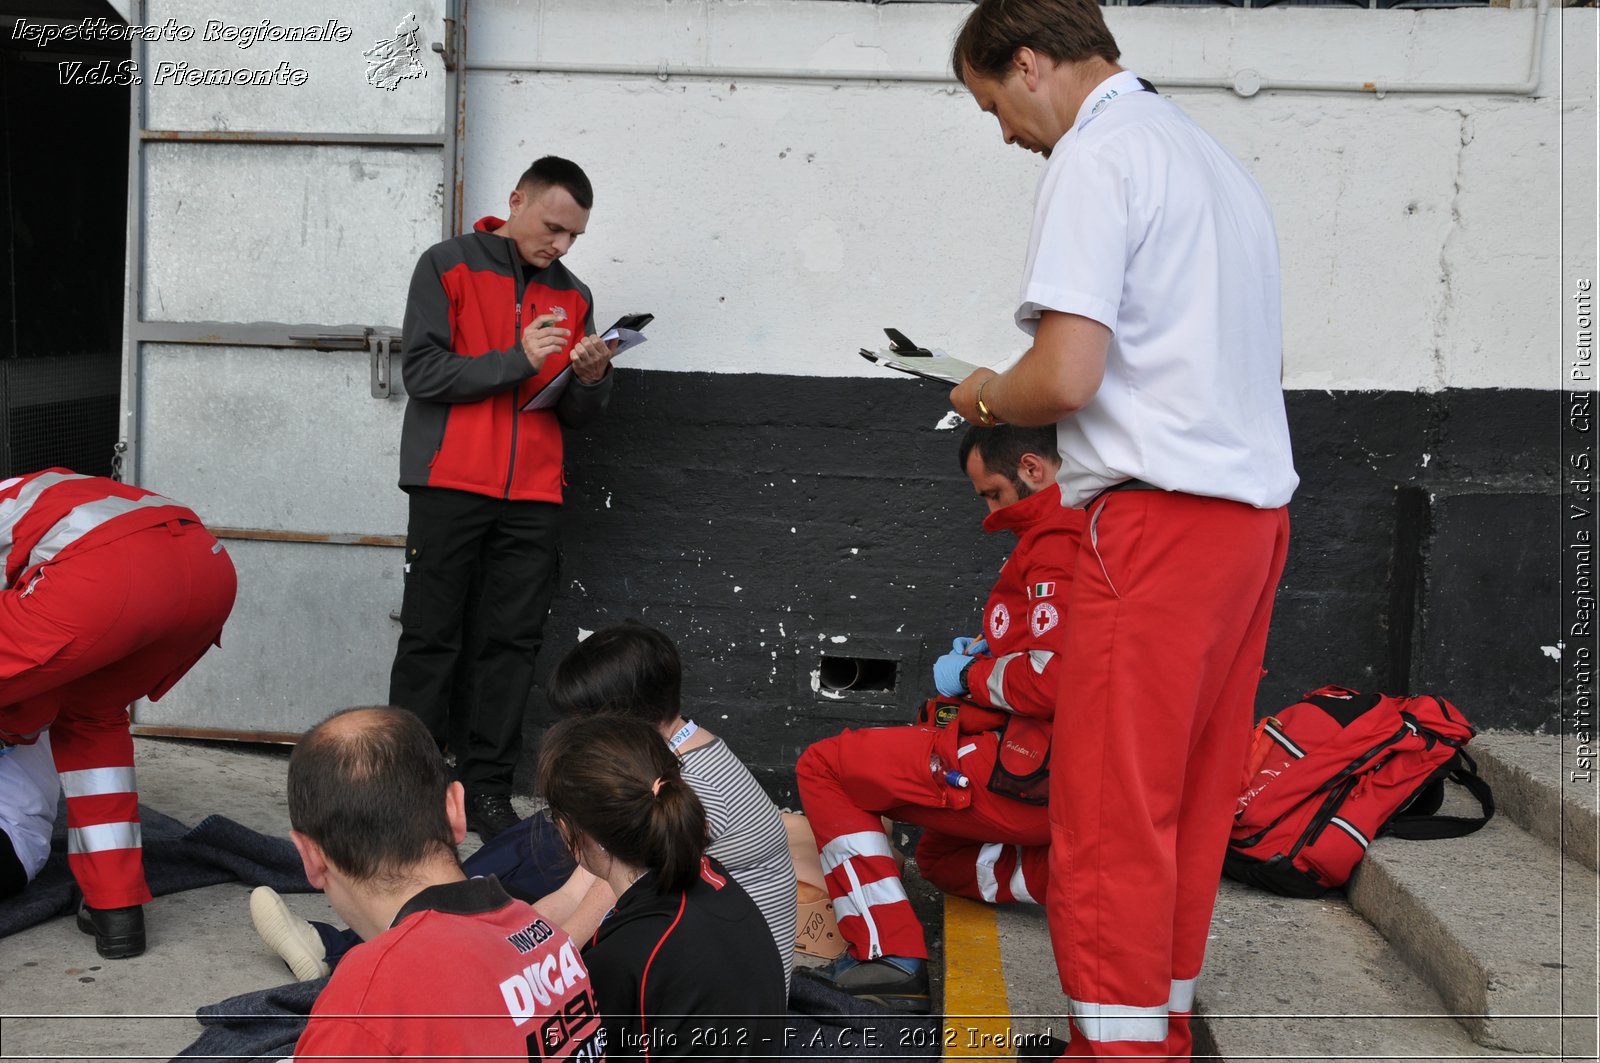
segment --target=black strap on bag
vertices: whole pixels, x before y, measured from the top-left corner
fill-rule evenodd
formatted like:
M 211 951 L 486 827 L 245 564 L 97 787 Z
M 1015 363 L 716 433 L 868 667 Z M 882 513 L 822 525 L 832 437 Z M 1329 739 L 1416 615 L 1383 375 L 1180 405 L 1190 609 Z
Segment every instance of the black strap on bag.
M 1464 751 L 1458 751 L 1453 759 L 1447 763 L 1439 781 L 1446 777 L 1466 788 L 1478 802 L 1483 811 L 1482 817 L 1464 817 L 1412 812 L 1401 813 L 1390 820 L 1381 833 L 1409 840 L 1435 840 L 1460 837 L 1476 832 L 1488 823 L 1495 815 L 1495 802 L 1489 785 L 1478 776 L 1475 763 Z M 1431 809 L 1439 808 L 1439 800 L 1429 802 Z

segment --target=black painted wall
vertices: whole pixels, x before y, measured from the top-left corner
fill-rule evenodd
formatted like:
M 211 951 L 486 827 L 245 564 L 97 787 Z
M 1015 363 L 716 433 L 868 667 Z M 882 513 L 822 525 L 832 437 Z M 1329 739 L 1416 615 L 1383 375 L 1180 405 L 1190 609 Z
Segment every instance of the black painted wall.
M 935 430 L 948 408 L 944 390 L 911 381 L 620 371 L 611 412 L 602 424 L 568 439 L 564 589 L 548 625 L 541 675 L 577 640 L 578 631 L 636 616 L 674 635 L 685 657 L 687 712 L 726 738 L 782 802 L 793 801 L 792 764 L 806 744 L 845 726 L 908 720 L 931 689 L 931 663 L 954 635 L 978 632 L 978 611 L 1011 540 L 981 533 L 984 510 L 955 461 L 959 430 Z M 1287 400 L 1302 484 L 1292 504 L 1293 545 L 1279 597 L 1257 711 L 1266 713 L 1323 684 L 1444 693 L 1481 727 L 1547 728 L 1557 717 L 1558 662 L 1539 648 L 1556 644 L 1559 393 L 1451 390 L 1440 393 L 1290 392 Z M 896 661 L 893 688 L 831 696 L 812 687 L 824 654 Z M 529 748 L 551 716 L 536 693 Z

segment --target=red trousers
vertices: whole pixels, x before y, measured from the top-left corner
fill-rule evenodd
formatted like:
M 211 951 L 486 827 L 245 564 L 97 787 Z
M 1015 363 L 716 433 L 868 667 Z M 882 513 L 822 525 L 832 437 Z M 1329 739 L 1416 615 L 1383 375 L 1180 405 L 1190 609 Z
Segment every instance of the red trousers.
M 919 725 L 847 731 L 809 746 L 797 763 L 797 780 L 804 810 L 817 840 L 823 870 L 840 929 L 856 959 L 892 956 L 927 958 L 924 933 L 906 895 L 880 816 L 924 827 L 918 851 L 918 867 L 935 885 L 974 883 L 953 891 L 981 897 L 971 859 L 980 842 L 1041 847 L 1050 837 L 1046 809 L 990 793 L 985 787 L 996 756 L 996 737 L 993 733 L 961 736 Z M 942 761 L 955 765 L 973 781 L 969 789 L 957 789 L 933 778 L 929 763 L 937 742 L 943 747 Z
M 1272 606 L 1288 547 L 1288 513 L 1211 498 L 1152 491 L 1122 491 L 1092 503 L 1067 607 L 1065 664 L 1055 720 L 1049 812 L 1051 892 L 1046 903 L 1052 941 L 1073 1024 L 1068 1055 L 1187 1059 L 1192 1049 L 1188 1023 L 1248 744 Z
M 145 903 L 151 898 L 143 873 L 128 705 L 139 697 L 160 698 L 218 640 L 236 593 L 234 566 L 219 542 L 199 524 L 175 522 L 126 535 L 43 566 L 26 584 L 0 592 L 0 731 L 27 737 L 49 727 L 55 763 L 67 799 L 69 864 L 89 906 L 111 908 Z

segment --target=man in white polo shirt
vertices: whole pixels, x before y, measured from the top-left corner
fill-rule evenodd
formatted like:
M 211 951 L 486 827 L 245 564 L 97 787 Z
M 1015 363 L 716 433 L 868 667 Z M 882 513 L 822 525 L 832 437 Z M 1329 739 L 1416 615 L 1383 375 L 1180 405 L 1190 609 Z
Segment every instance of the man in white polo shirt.
M 1044 155 L 1016 322 L 1034 341 L 1004 374 L 981 369 L 951 393 L 956 410 L 976 423 L 1058 424 L 1063 503 L 1089 510 L 1071 594 L 1052 766 L 1049 926 L 1073 1025 L 1068 1055 L 1187 1059 L 1191 1045 L 1188 1023 L 1249 733 L 1273 600 L 1288 546 L 1287 504 L 1296 484 L 1283 401 L 1278 252 L 1270 209 L 1255 181 L 1233 157 L 1150 85 L 1117 65 L 1118 49 L 1094 0 L 982 0 L 956 39 L 953 67 L 984 111 L 996 115 L 1005 141 Z

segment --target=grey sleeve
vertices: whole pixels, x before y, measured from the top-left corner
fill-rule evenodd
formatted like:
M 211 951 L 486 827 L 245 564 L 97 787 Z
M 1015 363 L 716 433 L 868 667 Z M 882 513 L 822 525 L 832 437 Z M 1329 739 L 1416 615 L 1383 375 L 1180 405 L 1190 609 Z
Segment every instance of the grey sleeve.
M 435 402 L 458 403 L 481 401 L 516 386 L 536 373 L 519 347 L 485 352 L 476 356 L 461 355 L 453 351 L 448 298 L 431 250 L 420 258 L 411 281 L 402 329 L 402 377 L 406 392 L 418 398 Z
M 561 424 L 567 428 L 580 428 L 592 422 L 604 412 L 608 404 L 615 373 L 609 367 L 606 373 L 597 383 L 590 385 L 584 384 L 574 375 L 556 405 L 556 413 Z

